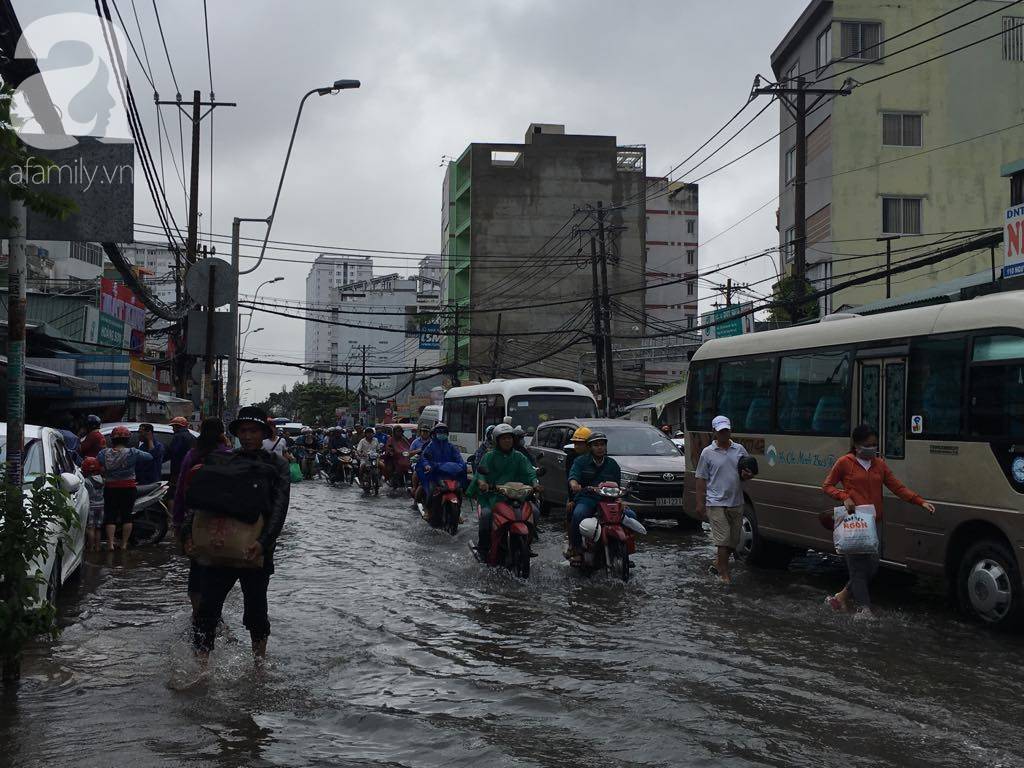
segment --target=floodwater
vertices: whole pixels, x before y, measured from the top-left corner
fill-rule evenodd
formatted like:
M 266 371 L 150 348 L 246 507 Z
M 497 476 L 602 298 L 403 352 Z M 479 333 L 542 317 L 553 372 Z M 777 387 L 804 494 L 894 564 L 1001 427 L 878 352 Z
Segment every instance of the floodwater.
M 0 765 L 17 767 L 166 766 L 487 766 L 1024 766 L 1024 733 L 1020 730 L 1024 685 L 1020 637 L 998 635 L 957 620 L 934 587 L 881 577 L 874 588 L 883 617 L 862 623 L 829 612 L 822 597 L 839 583 L 840 572 L 819 558 L 807 558 L 784 574 L 740 568 L 731 588 L 721 587 L 705 573 L 712 551 L 704 535 L 655 527 L 640 545 L 634 577 L 626 586 L 599 576 L 587 581 L 561 564 L 562 534 L 554 521 L 546 522 L 529 583 L 477 565 L 466 546 L 474 533 L 467 525 L 455 540 L 427 528 L 402 499 L 361 499 L 357 489 L 297 484 L 270 591 L 272 630 L 268 665 L 254 671 L 237 588 L 226 606 L 228 638 L 220 638 L 208 680 L 178 691 L 195 669 L 185 640 L 190 611 L 184 591 L 186 568 L 169 543 L 155 550 L 98 555 L 61 596 L 62 638 L 35 645 L 27 655 L 21 688 L 0 701 Z

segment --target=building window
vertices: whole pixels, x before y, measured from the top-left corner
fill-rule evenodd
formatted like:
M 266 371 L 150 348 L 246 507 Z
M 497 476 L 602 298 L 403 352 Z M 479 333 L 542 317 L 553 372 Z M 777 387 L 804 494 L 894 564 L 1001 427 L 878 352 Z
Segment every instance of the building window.
M 687 315 L 687 329 L 693 329 L 695 325 L 695 315 Z
M 882 145 L 888 146 L 921 147 L 923 144 L 922 115 L 918 114 L 892 113 L 882 113 Z
M 922 198 L 900 197 L 883 197 L 882 234 L 921 234 L 922 204 Z
M 1024 61 L 1024 17 L 1002 17 L 1002 40 L 1003 60 L 1010 61 Z
M 695 230 L 695 221 L 692 219 L 688 219 L 686 223 L 686 228 L 687 234 L 694 234 Z
M 695 252 L 692 248 L 687 251 L 687 263 L 689 266 L 693 266 L 695 262 Z
M 881 55 L 881 24 L 866 22 L 841 22 L 841 54 L 843 58 L 858 60 L 873 61 L 879 59 Z
M 825 67 L 831 62 L 832 56 L 832 29 L 830 24 L 817 38 L 816 51 L 816 66 L 819 70 Z
M 796 167 L 795 147 L 786 152 L 785 159 L 785 167 L 784 172 L 786 184 L 792 182 L 795 177 Z
M 694 282 L 690 281 L 687 284 L 687 296 L 693 296 L 695 292 L 695 287 Z
M 792 261 L 794 257 L 794 246 L 793 244 L 796 236 L 795 233 L 795 226 L 785 230 L 784 237 L 784 241 L 782 245 L 784 255 L 786 262 Z

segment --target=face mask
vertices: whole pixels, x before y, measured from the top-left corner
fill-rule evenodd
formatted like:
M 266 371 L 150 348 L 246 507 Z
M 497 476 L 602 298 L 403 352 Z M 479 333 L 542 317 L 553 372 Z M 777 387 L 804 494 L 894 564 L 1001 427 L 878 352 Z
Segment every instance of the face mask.
M 878 453 L 878 447 L 856 447 L 856 456 L 863 460 L 870 460 L 877 457 Z
M 448 441 L 448 435 L 444 433 L 438 433 L 435 437 L 436 440 L 443 443 Z

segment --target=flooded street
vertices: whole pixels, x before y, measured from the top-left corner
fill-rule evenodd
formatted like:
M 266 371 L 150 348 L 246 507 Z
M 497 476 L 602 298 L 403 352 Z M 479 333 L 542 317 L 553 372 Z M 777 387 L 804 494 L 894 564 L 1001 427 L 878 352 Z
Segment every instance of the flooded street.
M 21 690 L 5 698 L 0 716 L 0 764 L 25 768 L 48 766 L 488 766 L 1016 766 L 1024 764 L 1024 736 L 1019 729 L 1024 683 L 1020 637 L 996 635 L 956 620 L 935 587 L 883 576 L 874 589 L 884 617 L 867 623 L 833 615 L 821 602 L 841 577 L 834 567 L 807 558 L 785 574 L 740 568 L 731 590 L 718 586 L 705 573 L 712 549 L 704 536 L 658 527 L 640 544 L 634 580 L 624 586 L 601 577 L 587 581 L 562 565 L 560 523 L 546 521 L 529 584 L 476 564 L 467 547 L 476 521 L 460 530 L 456 540 L 427 528 L 402 499 L 362 499 L 357 491 L 307 482 L 296 486 L 270 589 L 272 632 L 267 668 L 254 672 L 237 587 L 225 608 L 230 637 L 219 639 L 210 680 L 182 692 L 167 686 L 193 664 L 185 637 L 190 613 L 185 592 L 186 565 L 166 542 L 159 550 L 99 556 L 66 588 L 59 606 L 64 633 L 56 643 L 37 643 L 26 657 Z

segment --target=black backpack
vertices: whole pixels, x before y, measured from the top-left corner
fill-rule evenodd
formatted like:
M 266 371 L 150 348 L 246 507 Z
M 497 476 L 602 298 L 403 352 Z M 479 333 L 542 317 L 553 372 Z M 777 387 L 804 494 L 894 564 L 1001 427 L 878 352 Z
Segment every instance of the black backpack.
M 277 473 L 272 465 L 258 458 L 232 453 L 222 453 L 214 452 L 209 455 L 203 464 L 192 476 L 186 492 L 186 502 L 189 508 L 207 511 L 216 515 L 229 516 L 250 525 L 260 517 L 269 515 L 271 507 L 271 498 L 278 481 Z

